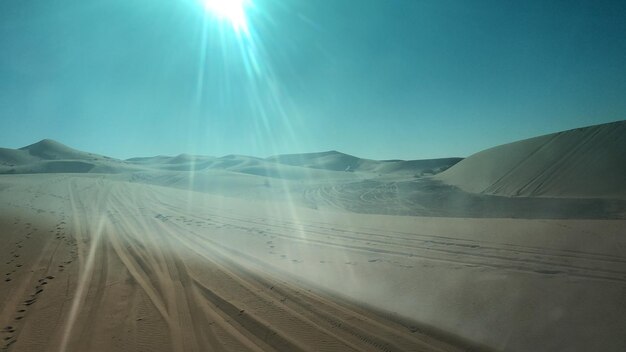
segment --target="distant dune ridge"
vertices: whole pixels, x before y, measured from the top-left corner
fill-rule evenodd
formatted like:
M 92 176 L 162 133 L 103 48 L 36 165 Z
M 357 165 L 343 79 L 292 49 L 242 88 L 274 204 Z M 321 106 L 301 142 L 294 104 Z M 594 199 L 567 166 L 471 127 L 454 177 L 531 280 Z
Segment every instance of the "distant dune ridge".
M 610 198 L 626 199 L 626 120 L 556 133 L 502 145 L 479 152 L 467 158 L 445 158 L 425 160 L 385 160 L 381 161 L 365 159 L 335 151 L 312 153 L 279 155 L 264 158 L 236 155 L 219 157 L 182 154 L 174 156 L 141 157 L 121 160 L 73 149 L 55 141 L 47 139 L 19 149 L 0 148 L 0 173 L 9 174 L 47 173 L 152 173 L 160 178 L 154 171 L 184 172 L 201 172 L 219 171 L 295 181 L 346 180 L 359 180 L 381 178 L 410 179 L 434 176 L 432 180 L 457 187 L 466 192 L 479 194 L 520 197 Z
M 104 157 L 97 155 L 76 150 L 50 139 L 45 139 L 41 141 L 19 149 L 19 150 L 27 153 L 34 158 L 37 158 L 47 160 L 71 160 L 75 159 L 80 160 L 87 160 L 100 157 L 100 158 L 104 158 Z
M 19 149 L 14 149 L 0 148 L 0 173 L 11 174 L 44 173 L 84 173 L 88 172 L 99 173 L 118 173 L 123 171 L 132 169 L 119 160 L 96 154 L 80 151 L 69 147 L 50 139 L 46 139 Z
M 509 196 L 604 197 L 626 198 L 626 120 L 556 133 L 533 138 L 499 146 L 476 153 L 436 177 L 437 179 L 470 192 Z
M 445 158 L 407 161 L 401 160 L 385 160 L 379 161 L 359 158 L 354 156 L 335 151 L 329 151 L 318 153 L 292 154 L 273 156 L 265 159 L 283 164 L 312 168 L 339 171 L 358 171 L 381 174 L 396 173 L 405 173 L 414 175 L 429 174 L 436 174 L 448 168 L 462 160 L 462 158 Z
M 194 171 L 213 169 L 270 177 L 290 179 L 317 177 L 336 178 L 335 172 L 355 172 L 379 175 L 387 174 L 416 176 L 437 174 L 463 159 L 459 158 L 448 158 L 424 160 L 390 160 L 380 161 L 365 159 L 334 151 L 324 152 L 273 156 L 266 159 L 239 155 L 230 155 L 219 157 L 183 154 L 176 156 L 139 157 L 122 160 L 76 150 L 50 139 L 46 139 L 16 150 L 4 148 L 0 149 L 0 173 L 42 173 L 55 172 L 78 173 L 90 172 L 95 173 L 118 173 L 149 170 Z

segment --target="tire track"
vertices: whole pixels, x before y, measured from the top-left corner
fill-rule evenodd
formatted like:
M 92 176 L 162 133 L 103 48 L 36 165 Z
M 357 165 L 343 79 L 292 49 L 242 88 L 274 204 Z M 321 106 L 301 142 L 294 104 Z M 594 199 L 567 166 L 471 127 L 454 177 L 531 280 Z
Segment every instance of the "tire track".
M 347 231 L 351 235 L 339 235 L 335 229 L 325 231 L 313 230 L 305 230 L 306 236 L 293 236 L 286 233 L 300 233 L 306 225 L 301 223 L 298 227 L 258 221 L 215 214 L 211 214 L 213 221 L 217 218 L 222 220 L 219 224 L 247 231 L 257 231 L 261 229 L 266 233 L 290 241 L 302 243 L 310 243 L 337 248 L 380 254 L 387 254 L 405 257 L 417 257 L 430 260 L 465 265 L 477 265 L 485 267 L 525 272 L 533 274 L 549 275 L 562 274 L 574 277 L 620 282 L 626 282 L 626 268 L 622 269 L 624 260 L 603 257 L 599 258 L 590 254 L 583 255 L 563 254 L 553 255 L 544 251 L 518 250 L 490 245 L 484 246 L 480 244 L 466 244 L 453 241 L 420 240 L 412 239 L 422 245 L 395 242 L 389 239 L 384 240 L 367 239 L 363 238 L 364 233 Z M 617 266 L 622 270 L 603 267 L 598 261 L 610 262 L 611 266 Z M 568 263 L 573 259 L 578 262 L 585 261 L 590 262 L 593 266 Z M 175 211 L 174 207 L 169 207 L 168 211 L 181 215 L 185 213 Z M 204 221 L 201 217 L 185 215 Z M 372 243 L 378 244 L 380 248 L 372 247 Z M 352 244 L 347 241 L 357 243 Z
M 282 300 L 276 296 L 284 295 L 286 291 L 272 290 L 272 295 L 267 294 L 269 282 L 260 282 L 262 275 L 258 274 L 252 274 L 240 264 L 235 263 L 227 258 L 234 257 L 242 259 L 246 257 L 199 235 L 194 231 L 190 231 L 185 227 L 169 221 L 165 222 L 154 219 L 161 226 L 162 232 L 169 233 L 168 239 L 176 238 L 178 243 L 185 245 L 212 263 L 211 267 L 216 266 L 228 280 L 233 280 L 234 284 L 242 288 L 236 290 L 230 289 L 228 292 L 244 290 L 253 296 L 255 302 L 269 302 L 268 307 Z M 294 300 L 302 303 L 288 306 L 283 303 L 281 311 L 316 329 L 323 323 L 329 329 L 322 329 L 317 333 L 328 334 L 338 341 L 342 341 L 346 344 L 343 350 L 350 345 L 358 346 L 355 350 L 399 351 L 407 348 L 399 348 L 393 340 L 379 336 L 374 331 L 386 330 L 384 324 L 380 324 L 366 332 L 355 325 L 344 323 L 349 320 L 355 320 L 360 323 L 369 320 L 363 317 L 357 318 L 354 311 L 344 310 L 344 315 L 350 316 L 342 324 L 331 318 L 332 314 L 337 314 L 336 310 L 331 313 L 323 314 L 320 307 L 328 306 L 325 300 L 312 300 L 310 296 L 303 296 L 297 300 L 290 296 Z M 254 331 L 253 336 L 266 336 L 272 333 L 266 327 L 269 314 L 264 314 L 262 318 L 243 311 L 223 297 L 214 289 L 201 282 L 196 278 L 194 282 L 198 286 L 204 297 L 210 301 L 212 305 L 219 307 L 221 312 L 240 325 L 247 331 Z M 272 346 L 279 350 L 303 350 L 304 348 L 276 334 L 277 340 L 272 342 Z M 406 346 L 420 346 L 419 339 L 408 341 Z M 427 344 L 422 342 L 424 350 L 435 350 Z M 155 205 L 149 208 L 154 210 L 159 208 Z M 309 313 L 310 309 L 318 313 Z M 229 250 L 231 255 L 225 255 Z M 175 224 L 175 228 L 170 227 Z

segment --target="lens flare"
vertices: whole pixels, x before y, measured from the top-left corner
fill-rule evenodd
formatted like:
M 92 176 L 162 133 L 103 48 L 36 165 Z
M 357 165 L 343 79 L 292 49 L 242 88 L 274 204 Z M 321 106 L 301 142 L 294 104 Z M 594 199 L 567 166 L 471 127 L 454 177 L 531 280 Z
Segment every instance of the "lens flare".
M 246 7 L 250 4 L 250 0 L 201 0 L 201 2 L 206 11 L 221 19 L 228 21 L 236 32 L 242 31 L 247 32 L 248 28 L 246 13 Z
M 198 68 L 195 93 L 195 104 L 198 108 L 199 119 L 204 118 L 208 126 L 219 118 L 241 117 L 249 121 L 254 134 L 252 138 L 259 150 L 270 151 L 270 155 L 277 154 L 280 145 L 299 143 L 295 137 L 293 125 L 299 122 L 298 114 L 282 81 L 275 68 L 277 51 L 268 49 L 267 43 L 274 44 L 271 31 L 275 21 L 268 8 L 260 5 L 252 0 L 195 0 L 203 9 L 206 15 L 202 18 L 200 34 Z M 217 89 L 217 95 L 208 95 L 207 85 Z M 212 138 L 209 131 L 205 140 L 219 140 L 219 136 Z M 195 181 L 190 178 L 190 185 Z

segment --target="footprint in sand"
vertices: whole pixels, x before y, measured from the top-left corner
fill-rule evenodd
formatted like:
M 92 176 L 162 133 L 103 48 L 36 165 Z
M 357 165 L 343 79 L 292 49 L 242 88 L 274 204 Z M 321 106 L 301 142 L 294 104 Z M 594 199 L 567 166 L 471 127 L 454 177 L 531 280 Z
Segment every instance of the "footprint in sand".
M 8 349 L 11 345 L 17 341 L 15 338 L 11 337 L 10 337 L 11 339 L 7 342 L 6 343 L 4 349 Z

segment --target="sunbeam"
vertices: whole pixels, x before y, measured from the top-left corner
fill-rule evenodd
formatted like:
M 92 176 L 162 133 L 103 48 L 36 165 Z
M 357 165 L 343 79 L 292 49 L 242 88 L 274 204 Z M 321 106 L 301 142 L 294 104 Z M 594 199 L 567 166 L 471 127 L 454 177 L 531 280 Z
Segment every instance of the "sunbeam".
M 234 106 L 243 109 L 242 113 L 249 122 L 253 135 L 251 139 L 258 150 L 268 150 L 273 154 L 279 154 L 283 145 L 303 145 L 303 135 L 297 136 L 294 126 L 299 123 L 299 114 L 282 78 L 277 72 L 276 52 L 268 49 L 275 39 L 267 29 L 276 26 L 269 11 L 261 5 L 257 6 L 250 0 L 201 0 L 202 7 L 207 15 L 202 19 L 198 47 L 199 59 L 195 87 L 195 102 L 198 109 L 198 120 L 207 120 L 206 140 L 214 139 L 212 127 L 216 119 L 232 119 Z M 216 113 L 223 106 L 226 112 L 222 114 Z M 189 189 L 193 188 L 193 175 L 190 179 Z M 190 134 L 197 133 L 194 127 L 190 126 Z M 210 94 L 217 88 L 216 97 Z
M 471 350 L 538 351 L 626 351 L 623 329 L 626 324 L 626 124 L 626 98 L 626 72 L 624 44 L 626 1 L 550 2 L 535 0 L 517 2 L 493 1 L 476 7 L 460 1 L 155 0 L 0 1 L 0 98 L 0 351 L 170 352 L 175 351 L 396 351 L 455 352 Z
M 250 0 L 201 0 L 202 4 L 206 11 L 211 13 L 221 19 L 228 21 L 235 31 L 240 32 L 238 31 L 248 32 L 248 26 L 246 14 L 246 7 L 250 5 Z

